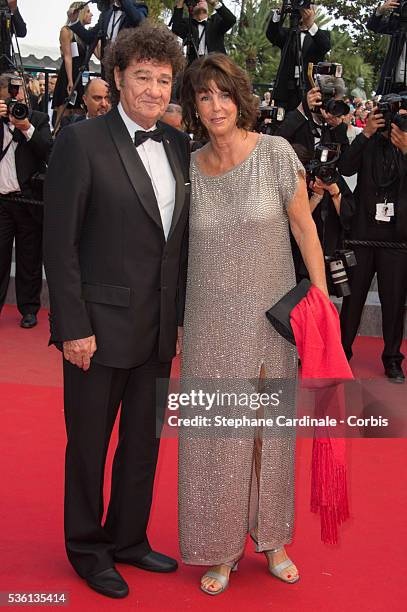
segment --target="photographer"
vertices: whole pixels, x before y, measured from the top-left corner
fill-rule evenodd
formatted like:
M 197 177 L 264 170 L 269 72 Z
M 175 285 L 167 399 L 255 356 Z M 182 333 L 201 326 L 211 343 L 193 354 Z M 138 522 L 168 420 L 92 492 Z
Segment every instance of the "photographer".
M 114 41 L 121 30 L 136 27 L 148 16 L 148 7 L 144 4 L 138 3 L 131 0 L 99 0 L 97 3 L 98 7 L 101 12 L 98 22 L 93 28 L 86 29 L 79 20 L 79 10 L 73 11 L 68 15 L 70 28 L 82 41 L 91 46 L 96 44 L 99 37 L 101 41 L 101 46 L 100 59 L 102 62 L 107 46 Z
M 276 135 L 283 137 L 292 144 L 299 144 L 306 148 L 310 156 L 313 154 L 316 142 L 322 144 L 337 143 L 341 145 L 342 152 L 350 145 L 347 136 L 347 127 L 343 122 L 343 117 L 349 113 L 349 107 L 342 101 L 345 94 L 345 85 L 343 79 L 322 75 L 318 78 L 322 88 L 334 90 L 335 94 L 332 100 L 337 100 L 337 104 L 328 106 L 334 114 L 323 108 L 322 95 L 319 87 L 313 88 L 307 92 L 305 103 L 301 103 L 296 109 L 288 113 L 283 122 L 276 131 Z
M 369 117 L 365 128 L 355 139 L 349 149 L 342 156 L 339 162 L 339 171 L 347 177 L 358 171 L 358 180 L 355 192 L 356 210 L 351 226 L 350 239 L 354 240 L 398 243 L 407 241 L 407 133 L 395 124 L 404 122 L 407 111 L 400 109 L 397 114 L 384 111 L 387 119 L 376 107 Z M 382 357 L 386 376 L 393 382 L 404 382 L 404 376 L 401 366 L 404 356 L 400 351 L 403 334 L 404 309 L 407 292 L 407 250 L 382 246 L 353 246 L 358 264 L 349 271 L 351 295 L 343 299 L 341 319 L 342 343 L 348 358 L 352 357 L 352 345 L 358 330 L 362 312 L 373 277 L 377 273 L 378 288 L 382 311 L 384 346 Z M 380 106 L 386 108 L 389 103 L 383 97 Z
M 0 0 L 0 74 L 8 70 L 14 69 L 12 42 L 11 38 L 13 34 L 23 39 L 27 33 L 26 25 L 19 11 L 18 7 L 17 0 Z
M 366 24 L 368 29 L 378 34 L 384 34 L 391 35 L 391 39 L 385 60 L 382 67 L 378 88 L 376 94 L 398 93 L 407 89 L 407 80 L 406 67 L 407 63 L 406 48 L 407 14 L 407 4 L 406 0 L 388 0 L 377 8 Z
M 188 64 L 198 57 L 205 55 L 212 52 L 218 52 L 226 54 L 224 39 L 225 34 L 233 27 L 236 22 L 236 18 L 229 9 L 217 0 L 200 0 L 196 3 L 193 1 L 178 0 L 173 12 L 172 23 L 172 31 L 185 42 L 191 28 L 192 41 L 188 44 L 187 53 Z M 185 3 L 188 7 L 192 7 L 191 12 L 191 17 L 183 17 L 183 11 Z M 208 5 L 212 7 L 215 11 L 209 18 L 208 16 Z
M 294 110 L 301 101 L 302 93 L 299 86 L 299 75 L 301 70 L 308 89 L 310 88 L 307 78 L 307 70 L 309 62 L 316 64 L 324 60 L 325 55 L 329 52 L 331 47 L 330 38 L 330 32 L 319 29 L 315 21 L 315 7 L 311 2 L 309 8 L 297 9 L 301 17 L 300 22 L 301 33 L 300 38 L 302 62 L 303 66 L 299 67 L 294 46 L 290 46 L 284 53 L 290 34 L 290 29 L 282 25 L 288 13 L 285 1 L 281 9 L 272 11 L 265 35 L 272 44 L 282 49 L 282 57 L 279 69 L 279 78 L 274 91 L 274 98 L 278 106 L 282 106 L 287 110 Z M 290 3 L 295 7 L 295 1 Z
M 42 206 L 19 201 L 19 197 L 38 199 L 39 195 L 35 191 L 34 181 L 37 174 L 45 172 L 45 165 L 52 146 L 52 140 L 47 114 L 36 111 L 29 112 L 28 107 L 24 108 L 25 97 L 20 78 L 10 75 L 0 75 L 0 140 L 2 144 L 0 156 L 0 311 L 5 303 L 10 274 L 14 238 L 16 243 L 16 276 L 15 280 L 17 305 L 22 317 L 20 325 L 25 328 L 34 327 L 37 323 L 36 315 L 40 307 L 40 295 L 42 283 Z

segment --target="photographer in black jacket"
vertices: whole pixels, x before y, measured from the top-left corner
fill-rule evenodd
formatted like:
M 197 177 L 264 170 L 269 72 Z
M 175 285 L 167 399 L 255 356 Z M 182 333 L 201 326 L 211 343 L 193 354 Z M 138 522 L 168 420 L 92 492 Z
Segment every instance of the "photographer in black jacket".
M 68 14 L 70 21 L 70 28 L 83 41 L 88 45 L 94 45 L 99 37 L 101 41 L 101 59 L 102 61 L 107 48 L 110 43 L 115 41 L 119 32 L 125 29 L 136 27 L 148 16 L 148 7 L 144 4 L 136 2 L 132 0 L 101 0 L 97 4 L 101 12 L 98 22 L 95 26 L 87 29 L 78 21 L 79 9 Z
M 406 72 L 407 62 L 406 52 L 407 12 L 407 2 L 404 0 L 401 2 L 397 0 L 389 0 L 379 5 L 366 24 L 368 29 L 378 34 L 386 34 L 391 36 L 391 40 L 384 63 L 382 67 L 379 84 L 377 90 L 377 94 L 398 93 L 407 89 L 407 76 Z
M 0 74 L 6 71 L 13 69 L 12 37 L 14 34 L 18 37 L 24 38 L 27 33 L 26 25 L 19 11 L 18 7 L 17 0 L 3 0 L 0 4 L 0 16 L 1 20 L 0 25 Z
M 281 76 L 273 93 L 274 98 L 278 106 L 282 106 L 287 110 L 294 110 L 301 101 L 302 93 L 299 86 L 299 73 L 301 69 L 308 90 L 311 87 L 307 79 L 307 71 L 309 62 L 316 64 L 323 61 L 325 56 L 331 50 L 330 31 L 320 30 L 315 22 L 315 7 L 312 3 L 309 8 L 300 9 L 301 18 L 300 25 L 301 32 L 300 36 L 302 63 L 301 68 L 298 64 L 294 46 L 288 49 L 281 61 L 283 62 L 279 69 Z M 271 43 L 283 50 L 285 48 L 290 35 L 290 28 L 283 25 L 287 13 L 285 9 L 285 1 L 281 9 L 272 11 L 266 31 L 266 36 Z
M 356 210 L 351 226 L 350 239 L 361 241 L 377 241 L 381 243 L 396 243 L 407 242 L 407 133 L 395 124 L 398 119 L 394 116 L 386 121 L 376 107 L 368 117 L 367 125 L 343 154 L 339 162 L 340 172 L 347 177 L 358 172 L 358 180 L 355 192 Z M 356 254 L 357 266 L 349 271 L 351 295 L 344 298 L 341 315 L 342 344 L 349 359 L 352 355 L 352 345 L 358 330 L 362 312 L 373 277 L 377 273 L 378 291 L 381 304 L 384 345 L 382 356 L 386 376 L 393 382 L 404 382 L 404 374 L 401 367 L 404 356 L 400 351 L 403 334 L 404 309 L 407 293 L 407 249 L 365 245 L 352 247 Z M 398 116 L 403 116 L 407 111 L 400 110 Z
M 178 0 L 173 12 L 172 23 L 172 31 L 178 36 L 183 39 L 184 43 L 188 36 L 191 27 L 192 40 L 188 46 L 187 51 L 188 64 L 200 56 L 213 52 L 218 52 L 226 54 L 224 39 L 225 34 L 233 27 L 236 22 L 236 18 L 231 11 L 218 0 L 200 0 L 193 6 L 192 10 L 191 17 L 184 17 L 183 10 L 186 3 L 184 0 Z M 209 18 L 208 16 L 208 4 L 216 11 Z
M 22 317 L 20 325 L 25 328 L 34 327 L 37 323 L 36 315 L 40 307 L 40 295 L 42 284 L 42 206 L 19 201 L 21 197 L 38 199 L 33 180 L 36 174 L 44 172 L 46 163 L 52 146 L 52 139 L 47 114 L 37 111 L 28 112 L 25 118 L 16 118 L 13 113 L 18 114 L 15 101 L 19 103 L 25 103 L 24 91 L 17 78 L 12 75 L 0 75 L 0 141 L 1 145 L 0 162 L 0 312 L 5 302 L 9 280 L 14 239 L 16 244 L 16 274 L 15 278 L 17 305 Z M 9 91 L 10 86 L 14 88 L 12 102 Z

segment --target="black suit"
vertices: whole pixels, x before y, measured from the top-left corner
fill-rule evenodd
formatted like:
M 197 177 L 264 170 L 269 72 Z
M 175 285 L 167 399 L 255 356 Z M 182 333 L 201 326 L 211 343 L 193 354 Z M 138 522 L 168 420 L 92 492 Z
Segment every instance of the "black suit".
M 79 36 L 86 45 L 93 45 L 100 35 L 101 41 L 101 57 L 103 58 L 106 48 L 109 43 L 109 26 L 113 13 L 113 8 L 112 7 L 101 12 L 98 22 L 94 27 L 86 29 L 80 22 L 78 22 L 70 26 L 72 31 Z M 121 5 L 123 13 L 120 20 L 119 31 L 138 26 L 145 18 L 148 14 L 148 8 L 145 4 L 134 2 L 131 0 L 121 0 Z
M 0 28 L 1 29 L 0 36 L 0 74 L 3 72 L 10 71 L 13 66 L 11 62 L 12 58 L 11 37 L 14 33 L 17 37 L 24 38 L 27 33 L 27 27 L 18 9 L 17 9 L 11 18 L 10 30 L 8 29 L 7 20 L 2 20 Z
M 297 84 L 297 80 L 295 76 L 295 69 L 297 62 L 294 52 L 294 48 L 290 47 L 284 57 L 283 62 L 279 69 L 280 78 L 273 92 L 274 99 L 279 105 L 283 106 L 288 110 L 292 110 L 296 108 L 301 100 L 301 93 Z M 306 31 L 302 48 L 303 72 L 308 90 L 310 86 L 307 78 L 308 64 L 313 63 L 315 64 L 324 61 L 325 56 L 329 51 L 331 47 L 330 38 L 330 32 L 319 29 L 313 37 Z M 274 23 L 272 14 L 269 21 L 266 32 L 266 36 L 271 43 L 283 50 L 288 40 L 290 31 L 289 28 L 282 26 L 282 20 Z
M 0 196 L 0 311 L 4 304 L 9 281 L 13 243 L 16 239 L 16 294 L 18 308 L 22 315 L 29 314 L 34 314 L 40 309 L 40 296 L 42 281 L 42 207 L 38 205 L 8 201 Z M 17 177 L 22 195 L 28 198 L 36 197 L 32 190 L 30 182 L 33 175 L 37 172 L 44 172 L 46 163 L 52 144 L 52 140 L 47 115 L 33 110 L 29 121 L 36 128 L 29 142 L 23 133 L 18 130 L 14 130 L 13 140 L 18 143 L 15 153 L 15 158 Z M 4 125 L 4 130 L 9 129 Z M 4 190 L 1 184 L 0 189 Z
M 146 534 L 159 441 L 156 434 L 156 418 L 164 407 L 156 398 L 156 379 L 168 377 L 175 348 L 177 325 L 182 322 L 186 274 L 185 259 L 188 200 L 189 139 L 186 135 L 164 124 L 164 147 L 176 181 L 176 198 L 170 231 L 166 242 L 152 184 L 118 111 L 114 109 L 105 116 L 89 121 L 81 121 L 62 131 L 55 145 L 46 180 L 44 254 L 51 301 L 51 342 L 58 342 L 96 335 L 97 348 L 89 371 L 85 373 L 69 363 L 64 363 L 65 387 L 65 410 L 68 438 L 66 463 L 65 530 L 68 555 L 79 575 L 84 576 L 112 567 L 114 558 L 137 558 L 150 550 Z M 110 433 L 121 401 L 122 405 L 119 442 L 114 461 L 112 492 L 106 526 L 101 527 L 103 469 Z
M 400 19 L 392 13 L 389 15 L 382 15 L 378 16 L 375 12 L 369 19 L 366 25 L 368 29 L 378 34 L 384 34 L 391 35 L 391 39 L 385 60 L 382 66 L 380 78 L 376 94 L 397 93 L 406 89 L 405 81 L 402 85 L 395 87 L 395 71 L 402 52 L 407 40 L 406 33 L 400 30 Z
M 207 19 L 205 29 L 205 34 L 207 53 L 217 52 L 226 54 L 224 39 L 225 34 L 233 27 L 236 22 L 236 18 L 230 10 L 226 6 L 222 5 L 218 10 Z M 178 36 L 184 40 L 187 36 L 189 31 L 189 18 L 183 16 L 183 8 L 175 8 L 173 13 L 172 26 L 172 31 Z M 197 50 L 199 50 L 199 30 L 198 28 L 199 22 L 194 19 L 191 20 L 192 37 Z M 190 46 L 188 50 L 188 64 L 196 59 L 196 55 L 194 47 Z

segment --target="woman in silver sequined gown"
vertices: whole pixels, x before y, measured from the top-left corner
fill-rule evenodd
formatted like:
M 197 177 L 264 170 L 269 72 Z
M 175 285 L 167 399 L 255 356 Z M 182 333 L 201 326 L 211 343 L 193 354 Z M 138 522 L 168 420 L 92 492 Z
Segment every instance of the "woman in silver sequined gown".
M 206 392 L 226 389 L 252 393 L 261 386 L 271 392 L 284 388 L 279 407 L 264 407 L 264 417 L 280 414 L 293 417 L 295 413 L 295 385 L 297 370 L 296 349 L 276 333 L 264 313 L 296 284 L 289 235 L 290 221 L 306 261 L 316 261 L 310 268 L 311 280 L 326 292 L 322 255 L 310 215 L 302 166 L 289 144 L 281 138 L 255 134 L 244 128 L 252 121 L 253 105 L 249 82 L 244 72 L 225 56 L 214 54 L 201 60 L 186 72 L 183 87 L 183 110 L 188 128 L 208 133 L 210 142 L 191 157 L 191 203 L 188 272 L 181 382 L 183 391 L 202 388 Z M 185 563 L 212 566 L 216 574 L 204 575 L 201 587 L 214 595 L 226 588 L 231 567 L 242 556 L 248 532 L 254 531 L 258 551 L 281 550 L 267 555 L 270 569 L 288 558 L 283 547 L 292 539 L 294 507 L 294 467 L 295 433 L 284 433 L 247 427 L 240 431 L 225 427 L 214 429 L 213 424 L 204 428 L 181 428 L 179 434 L 179 528 L 182 559 Z M 296 567 L 288 562 L 280 578 L 289 583 L 298 579 Z

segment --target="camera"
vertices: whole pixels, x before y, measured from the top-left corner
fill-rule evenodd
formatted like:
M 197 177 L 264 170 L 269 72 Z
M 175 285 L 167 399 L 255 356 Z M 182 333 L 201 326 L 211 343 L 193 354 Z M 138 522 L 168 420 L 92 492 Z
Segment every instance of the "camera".
M 405 92 L 400 95 L 394 94 L 388 94 L 382 97 L 377 106 L 377 112 L 382 114 L 387 125 L 379 131 L 387 131 L 390 129 L 391 123 L 395 123 L 403 132 L 407 132 L 407 114 L 400 114 L 399 110 L 407 110 L 407 92 Z
M 309 9 L 313 3 L 312 0 L 283 0 L 283 4 L 282 11 L 286 13 L 298 12 L 302 9 Z
M 16 119 L 21 121 L 29 117 L 29 109 L 27 105 L 17 100 L 19 89 L 22 85 L 22 78 L 12 77 L 11 76 L 8 87 L 9 98 L 5 102 L 8 108 L 9 114 Z
M 278 124 L 282 123 L 285 117 L 285 110 L 283 107 L 279 107 L 272 105 L 268 106 L 260 106 L 258 110 L 258 115 L 254 129 L 255 132 L 271 135 L 275 133 L 276 128 Z
M 326 62 L 319 62 L 317 65 L 309 64 L 309 78 L 312 85 L 319 88 L 321 93 L 321 99 L 322 103 L 320 107 L 316 108 L 314 112 L 319 113 L 323 110 L 335 117 L 343 116 L 349 114 L 350 108 L 342 99 L 335 99 L 339 95 L 344 94 L 344 88 L 339 89 L 337 83 L 337 79 L 341 79 L 343 74 L 343 69 L 341 64 Z
M 184 4 L 190 9 L 194 8 L 197 4 L 198 4 L 199 0 L 185 0 Z
M 110 0 L 91 0 L 92 3 L 97 4 L 97 7 L 100 12 L 102 12 L 109 9 L 110 7 Z
M 328 185 L 336 183 L 340 176 L 337 169 L 337 163 L 340 157 L 341 145 L 337 143 L 329 143 L 325 144 L 319 144 L 315 147 L 314 158 L 309 162 L 305 166 L 307 174 L 308 182 L 313 181 L 318 178 Z
M 338 250 L 331 256 L 325 256 L 325 260 L 327 271 L 328 280 L 333 288 L 334 294 L 338 297 L 345 297 L 351 295 L 351 290 L 347 273 L 348 269 L 357 265 L 356 257 L 354 251 L 350 250 Z

